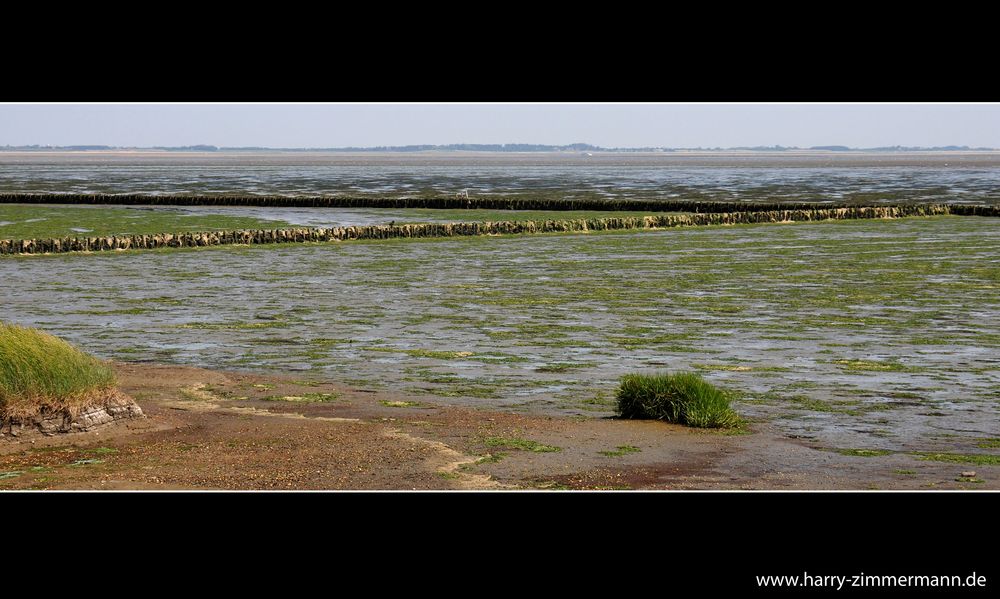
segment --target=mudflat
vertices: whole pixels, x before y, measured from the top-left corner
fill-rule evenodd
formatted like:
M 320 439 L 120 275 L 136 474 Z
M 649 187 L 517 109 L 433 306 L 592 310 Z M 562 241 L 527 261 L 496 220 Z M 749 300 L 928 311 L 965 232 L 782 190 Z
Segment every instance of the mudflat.
M 434 404 L 422 398 L 291 378 L 173 366 L 118 363 L 116 368 L 124 391 L 136 398 L 148 418 L 110 425 L 97 432 L 23 438 L 0 443 L 0 489 L 764 489 L 929 489 L 997 488 L 998 466 L 949 463 L 911 454 L 830 451 L 782 433 L 765 422 L 755 422 L 739 434 L 696 430 L 660 422 L 542 416 Z M 977 477 L 961 476 L 974 467 Z

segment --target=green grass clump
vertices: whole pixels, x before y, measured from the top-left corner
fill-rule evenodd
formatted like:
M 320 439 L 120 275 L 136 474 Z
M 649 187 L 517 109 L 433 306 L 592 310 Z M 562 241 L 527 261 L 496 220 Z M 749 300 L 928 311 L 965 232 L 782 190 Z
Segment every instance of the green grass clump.
M 726 428 L 739 426 L 741 420 L 730 407 L 730 399 L 727 393 L 709 383 L 693 372 L 672 374 L 663 373 L 652 375 L 631 374 L 623 377 L 616 394 L 618 415 L 623 418 L 636 419 L 657 419 L 702 428 Z
M 83 352 L 66 341 L 32 328 L 0 323 L 0 418 L 31 416 L 44 408 L 59 409 L 63 408 L 74 409 L 87 405 L 117 384 L 111 365 Z

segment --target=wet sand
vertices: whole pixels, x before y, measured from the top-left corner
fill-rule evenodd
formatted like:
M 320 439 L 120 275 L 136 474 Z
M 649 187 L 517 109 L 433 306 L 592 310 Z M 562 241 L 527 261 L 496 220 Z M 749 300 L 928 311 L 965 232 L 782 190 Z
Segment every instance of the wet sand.
M 136 398 L 148 418 L 109 426 L 94 433 L 28 438 L 0 443 L 0 489 L 735 489 L 1000 489 L 999 466 L 975 466 L 980 483 L 957 482 L 967 465 L 924 461 L 906 454 L 865 457 L 842 455 L 781 434 L 765 423 L 752 423 L 749 434 L 729 435 L 662 423 L 524 415 L 433 404 L 422 398 L 323 383 L 305 387 L 294 378 L 221 372 L 178 366 L 118 364 L 122 388 Z M 498 440 L 522 440 L 559 450 L 540 452 L 496 445 Z M 297 399 L 308 393 L 336 398 L 311 404 Z

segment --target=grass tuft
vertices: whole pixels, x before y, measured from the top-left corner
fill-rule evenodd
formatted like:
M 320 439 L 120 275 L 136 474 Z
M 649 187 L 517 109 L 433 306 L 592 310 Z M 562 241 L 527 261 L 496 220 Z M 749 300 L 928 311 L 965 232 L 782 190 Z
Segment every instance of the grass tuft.
M 32 328 L 0 323 L 0 418 L 32 416 L 45 409 L 78 409 L 94 402 L 117 385 L 114 373 L 110 365 L 80 350 L 66 341 Z
M 728 428 L 740 426 L 739 416 L 730 408 L 730 399 L 727 393 L 709 383 L 693 372 L 672 374 L 663 373 L 652 375 L 633 374 L 622 377 L 616 396 L 619 417 L 631 419 L 658 419 L 700 428 Z

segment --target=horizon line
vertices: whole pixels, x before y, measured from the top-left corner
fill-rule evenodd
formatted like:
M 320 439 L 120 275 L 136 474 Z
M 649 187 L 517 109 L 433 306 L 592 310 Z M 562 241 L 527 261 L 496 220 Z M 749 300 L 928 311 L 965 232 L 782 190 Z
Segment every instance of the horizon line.
M 899 145 L 864 147 L 855 147 L 832 144 L 828 145 L 794 146 L 770 145 L 717 147 L 673 147 L 669 146 L 605 147 L 578 142 L 567 144 L 506 143 L 489 144 L 473 143 L 356 146 L 305 147 L 235 146 L 218 146 L 210 144 L 200 144 L 165 146 L 123 146 L 99 144 L 81 144 L 59 145 L 28 144 L 0 146 L 0 151 L 61 151 L 78 152 L 101 151 L 143 150 L 205 152 L 232 151 L 341 152 L 379 152 L 400 153 L 426 151 L 539 152 L 672 152 L 695 151 L 748 151 L 771 152 L 794 151 L 838 152 L 933 151 L 943 152 L 954 151 L 1000 151 L 998 147 L 972 147 L 964 145 L 924 146 L 903 146 Z

